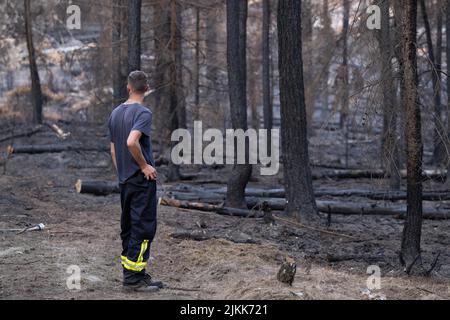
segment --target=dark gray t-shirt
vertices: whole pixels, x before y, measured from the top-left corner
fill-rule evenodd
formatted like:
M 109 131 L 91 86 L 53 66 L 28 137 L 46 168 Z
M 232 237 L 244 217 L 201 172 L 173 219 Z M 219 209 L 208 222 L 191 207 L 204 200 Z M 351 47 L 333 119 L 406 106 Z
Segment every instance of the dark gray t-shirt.
M 109 133 L 110 141 L 115 145 L 117 168 L 118 169 L 119 183 L 123 184 L 131 177 L 141 170 L 128 149 L 127 144 L 127 140 L 131 131 L 135 130 L 141 132 L 142 136 L 139 142 L 145 159 L 150 165 L 154 166 L 154 162 L 152 153 L 151 136 L 151 130 L 152 114 L 150 110 L 139 104 L 122 104 L 113 110 L 109 120 Z

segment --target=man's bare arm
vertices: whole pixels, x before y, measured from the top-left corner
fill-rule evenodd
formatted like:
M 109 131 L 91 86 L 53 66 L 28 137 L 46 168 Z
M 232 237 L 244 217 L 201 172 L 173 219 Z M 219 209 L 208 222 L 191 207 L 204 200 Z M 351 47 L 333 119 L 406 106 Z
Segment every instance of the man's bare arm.
M 157 175 L 156 171 L 152 166 L 148 164 L 143 155 L 139 141 L 142 135 L 141 131 L 133 130 L 130 134 L 127 140 L 127 146 L 134 159 L 137 163 L 148 180 L 156 180 Z
M 112 161 L 117 172 L 117 165 L 116 158 L 115 147 L 114 143 L 111 142 L 110 145 L 111 153 Z

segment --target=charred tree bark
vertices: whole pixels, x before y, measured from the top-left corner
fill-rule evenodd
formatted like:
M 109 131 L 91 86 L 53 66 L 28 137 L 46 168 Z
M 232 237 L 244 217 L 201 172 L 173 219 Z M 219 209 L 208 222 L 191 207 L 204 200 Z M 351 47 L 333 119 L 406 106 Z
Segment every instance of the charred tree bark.
M 278 6 L 278 25 L 280 88 L 281 116 L 281 128 L 282 148 L 284 159 L 284 174 L 286 194 L 288 203 L 287 208 L 288 213 L 295 215 L 297 219 L 308 219 L 316 217 L 317 211 L 312 185 L 312 180 L 309 162 L 305 100 L 303 78 L 302 46 L 301 31 L 301 1 L 295 0 L 280 0 Z
M 155 124 L 157 132 L 159 143 L 162 147 L 162 155 L 165 155 L 166 151 L 170 146 L 168 143 L 170 140 L 170 120 L 173 115 L 170 112 L 170 84 L 171 82 L 169 70 L 169 65 L 171 64 L 170 49 L 171 36 L 170 32 L 170 11 L 167 7 L 165 1 L 161 0 L 155 3 L 153 10 L 153 18 L 155 25 L 154 37 L 155 59 L 155 63 L 153 75 L 153 85 L 156 90 L 153 95 L 154 99 L 153 105 L 160 107 L 160 112 L 156 114 L 157 120 Z
M 206 76 L 207 96 L 208 100 L 212 99 L 215 100 L 218 96 L 217 92 L 215 89 L 218 84 L 218 78 L 219 72 L 217 54 L 218 56 L 218 52 L 217 43 L 218 45 L 217 37 L 218 33 L 217 26 L 217 12 L 215 6 L 206 12 L 206 29 L 205 33 L 206 39 L 205 38 L 206 52 Z
M 447 0 L 446 7 L 446 51 L 447 73 L 447 144 L 447 150 L 450 150 L 450 0 Z M 446 184 L 450 187 L 450 156 L 448 153 L 447 158 L 447 179 Z
M 403 66 L 402 72 L 404 81 L 404 99 L 406 118 L 405 134 L 407 159 L 407 215 L 405 221 L 402 238 L 400 258 L 400 262 L 410 271 L 414 266 L 421 266 L 421 261 L 420 257 L 421 251 L 420 247 L 422 223 L 422 163 L 423 149 L 421 133 L 421 124 L 420 105 L 418 93 L 417 58 L 416 54 L 417 46 L 416 31 L 417 33 L 417 0 L 401 0 L 402 4 L 403 12 L 401 19 L 402 40 L 401 42 Z
M 399 190 L 401 178 L 399 171 L 399 158 L 397 142 L 397 114 L 395 98 L 395 91 L 391 61 L 393 56 L 390 33 L 389 4 L 389 0 L 381 0 L 381 7 L 382 12 L 381 21 L 380 51 L 382 63 L 382 72 L 381 77 L 383 96 L 383 124 L 382 147 L 382 162 L 389 177 L 390 188 L 394 190 Z
M 270 68 L 271 64 L 270 57 L 270 35 L 271 15 L 271 11 L 270 0 L 263 0 L 263 9 L 262 52 L 262 79 L 263 101 L 263 105 L 264 127 L 268 132 L 268 147 L 270 148 L 271 135 L 270 135 L 273 124 L 273 113 L 271 91 L 271 79 Z M 271 152 L 268 148 L 269 154 Z
M 442 124 L 441 105 L 440 72 L 433 46 L 432 35 L 425 2 L 424 0 L 419 0 L 425 29 L 429 60 L 430 60 L 432 77 L 433 90 L 434 112 L 433 118 L 434 120 L 434 133 L 433 142 L 434 148 L 433 155 L 433 159 L 436 164 L 439 164 L 443 162 L 444 154 L 444 144 L 443 146 L 444 129 Z
M 163 149 L 162 154 L 165 158 L 170 158 L 170 151 L 171 147 L 174 143 L 170 141 L 171 133 L 175 130 L 181 127 L 185 127 L 184 100 L 182 92 L 181 53 L 181 38 L 180 29 L 181 9 L 179 1 L 173 0 L 169 2 L 161 0 L 155 3 L 154 13 L 155 29 L 155 52 L 156 56 L 155 63 L 154 79 L 156 91 L 154 95 L 155 100 L 154 104 L 160 108 L 156 125 L 158 132 L 158 138 Z M 179 171 L 179 167 L 170 162 L 167 177 L 169 181 L 173 181 L 180 180 L 181 176 Z
M 329 105 L 329 88 L 328 83 L 330 72 L 330 66 L 333 55 L 333 48 L 329 48 L 328 45 L 323 55 L 320 55 L 318 58 L 319 64 L 323 74 L 321 78 L 322 82 L 321 86 L 323 109 L 328 111 Z M 321 21 L 322 19 L 323 28 L 321 32 L 321 38 L 325 39 L 326 43 L 330 43 L 334 42 L 333 31 L 331 25 L 331 19 L 329 11 L 329 0 L 324 0 L 322 7 L 322 14 Z
M 174 85 L 174 92 L 177 98 L 176 110 L 178 119 L 178 126 L 173 128 L 173 130 L 180 128 L 187 128 L 186 119 L 186 108 L 184 92 L 183 75 L 183 61 L 182 32 L 183 28 L 182 9 L 181 2 L 176 0 L 172 0 L 172 36 L 174 40 L 172 43 L 173 45 L 172 51 L 175 57 L 174 66 L 175 64 Z
M 113 5 L 113 10 L 112 43 L 112 58 L 113 76 L 112 74 L 113 82 L 113 107 L 119 104 L 127 98 L 127 90 L 126 86 L 127 78 L 127 67 L 123 61 L 127 61 L 127 56 L 122 44 L 123 40 L 126 39 L 127 33 L 127 11 L 125 10 L 126 4 L 124 0 L 114 0 Z
M 246 85 L 246 73 L 247 69 L 246 56 L 246 42 L 247 9 L 247 0 L 227 0 L 227 53 L 228 79 L 231 119 L 233 129 L 238 129 L 247 130 L 247 108 Z M 245 188 L 251 176 L 252 168 L 251 164 L 237 164 L 236 160 L 236 143 L 234 147 L 235 163 L 227 184 L 227 206 L 239 208 L 245 207 Z M 248 157 L 249 146 L 246 142 L 246 154 Z
M 349 82 L 348 59 L 348 38 L 349 26 L 350 4 L 350 0 L 343 0 L 343 18 L 342 41 L 342 67 L 341 65 L 343 87 L 342 90 L 341 110 L 340 125 L 343 129 L 346 125 L 346 120 L 348 115 L 349 101 Z
M 392 6 L 394 10 L 394 26 L 393 41 L 397 44 L 393 47 L 393 51 L 398 65 L 395 75 L 396 80 L 395 85 L 398 95 L 396 98 L 398 114 L 399 126 L 399 130 L 402 134 L 399 135 L 398 140 L 398 148 L 399 162 L 403 169 L 403 164 L 406 163 L 406 144 L 405 137 L 403 133 L 406 132 L 405 125 L 406 122 L 404 97 L 405 91 L 404 87 L 403 68 L 403 60 L 401 44 L 402 38 L 402 18 L 403 10 L 400 1 L 392 1 Z
M 195 54 L 194 77 L 194 98 L 195 104 L 194 119 L 199 119 L 200 97 L 200 32 L 201 20 L 200 9 L 196 7 L 195 30 Z
M 304 82 L 305 97 L 305 101 L 308 129 L 308 133 L 312 133 L 314 129 L 311 125 L 315 108 L 316 95 L 318 90 L 316 76 L 317 73 L 314 58 L 314 51 L 312 46 L 313 36 L 313 15 L 312 0 L 302 0 L 302 35 L 303 57 L 304 62 L 303 67 L 304 78 L 308 80 Z
M 171 0 L 170 5 L 170 55 L 172 58 L 169 68 L 170 82 L 170 101 L 169 105 L 170 127 L 170 133 L 179 128 L 186 128 L 186 118 L 182 84 L 182 64 L 181 29 L 181 17 L 180 4 L 175 0 Z M 181 176 L 179 166 L 169 162 L 167 177 L 168 181 L 175 181 L 180 180 Z
M 128 73 L 133 71 L 140 70 L 141 66 L 141 10 L 142 0 L 129 0 L 128 3 Z
M 31 97 L 34 111 L 33 114 L 33 122 L 38 124 L 42 123 L 43 95 L 36 60 L 36 55 L 33 41 L 32 28 L 31 0 L 24 0 L 25 16 L 25 30 L 28 53 L 29 65 L 30 69 L 31 87 Z

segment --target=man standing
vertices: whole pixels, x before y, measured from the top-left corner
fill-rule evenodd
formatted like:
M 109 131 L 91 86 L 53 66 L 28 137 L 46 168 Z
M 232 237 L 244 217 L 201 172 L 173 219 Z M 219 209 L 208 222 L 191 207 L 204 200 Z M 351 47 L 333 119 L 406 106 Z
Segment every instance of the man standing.
M 157 222 L 156 215 L 157 204 L 156 189 L 156 179 L 157 175 L 152 154 L 151 138 L 151 130 L 152 114 L 150 110 L 143 106 L 145 94 L 149 89 L 146 73 L 140 71 L 133 71 L 128 77 L 127 87 L 129 94 L 129 100 L 114 109 L 109 120 L 109 132 L 111 144 L 111 155 L 118 174 L 120 187 L 122 212 L 121 219 L 121 231 L 122 247 L 121 263 L 123 267 L 124 287 L 127 291 L 135 291 L 152 292 L 157 291 L 163 286 L 161 282 L 154 282 L 149 274 L 145 271 L 149 257 L 151 243 L 155 235 Z

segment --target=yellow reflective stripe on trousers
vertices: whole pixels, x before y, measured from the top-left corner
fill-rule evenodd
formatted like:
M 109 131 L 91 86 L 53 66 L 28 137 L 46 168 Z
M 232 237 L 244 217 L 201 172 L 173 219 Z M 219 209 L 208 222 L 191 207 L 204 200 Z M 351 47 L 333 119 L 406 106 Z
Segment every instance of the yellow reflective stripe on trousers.
M 121 262 L 122 266 L 128 270 L 137 271 L 137 272 L 141 271 L 145 269 L 146 265 L 141 266 L 137 267 L 131 266 L 128 262 L 124 261 Z
M 121 262 L 121 263 L 126 269 L 134 271 L 141 271 L 146 267 L 147 263 L 143 261 L 143 256 L 146 251 L 147 250 L 149 241 L 148 240 L 144 240 L 141 245 L 141 248 L 137 262 L 134 262 L 130 260 L 126 257 L 125 256 L 121 256 L 122 261 Z
M 146 250 L 147 250 L 149 240 L 148 242 L 148 240 L 144 240 L 142 244 L 141 245 L 141 250 L 139 255 L 138 260 L 137 262 L 139 263 L 143 261 L 143 256 Z

